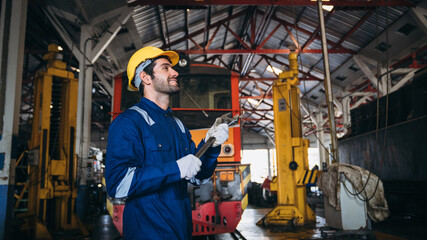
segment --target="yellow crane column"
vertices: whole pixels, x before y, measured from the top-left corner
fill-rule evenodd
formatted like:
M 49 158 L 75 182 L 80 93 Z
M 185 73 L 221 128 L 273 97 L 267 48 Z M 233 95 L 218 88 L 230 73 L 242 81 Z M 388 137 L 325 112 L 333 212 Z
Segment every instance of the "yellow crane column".
M 303 177 L 304 171 L 308 169 L 308 151 L 309 141 L 302 138 L 302 133 L 300 109 L 300 93 L 298 75 L 297 53 L 289 53 L 289 71 L 285 71 L 280 74 L 278 79 L 273 86 L 273 102 L 276 152 L 277 156 L 277 167 L 278 187 L 277 191 L 278 205 L 259 222 L 265 225 L 300 225 L 315 220 L 315 214 L 306 202 L 306 186 L 302 183 L 298 183 L 300 178 Z
M 43 57 L 48 62 L 46 71 L 41 71 L 37 73 L 35 80 L 34 110 L 31 139 L 29 145 L 29 170 L 28 205 L 27 222 L 22 229 L 29 231 L 37 239 L 51 239 L 49 230 L 60 231 L 81 228 L 81 224 L 74 211 L 77 194 L 76 184 L 77 163 L 75 155 L 75 132 L 76 126 L 78 82 L 73 73 L 66 70 L 66 63 L 57 58 L 59 47 L 55 44 L 49 44 L 49 53 Z

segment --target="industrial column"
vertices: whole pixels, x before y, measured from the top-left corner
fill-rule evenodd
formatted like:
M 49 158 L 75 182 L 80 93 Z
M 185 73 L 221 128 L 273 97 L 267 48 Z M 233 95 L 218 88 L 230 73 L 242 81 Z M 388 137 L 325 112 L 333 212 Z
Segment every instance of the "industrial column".
M 26 21 L 27 9 L 27 0 L 2 0 L 0 8 L 1 13 L 0 16 L 0 239 L 8 239 L 7 231 L 11 222 L 11 218 L 13 213 L 13 200 L 15 163 L 17 156 L 16 150 L 19 122 L 19 113 L 21 94 L 22 75 L 24 55 Z
M 78 215 L 81 219 L 85 219 L 86 215 L 87 189 L 87 181 L 93 179 L 92 166 L 92 159 L 89 159 L 91 117 L 92 95 L 92 88 L 93 68 L 88 56 L 92 56 L 93 40 L 91 37 L 92 29 L 89 25 L 84 25 L 81 27 L 80 48 L 83 53 L 79 59 L 79 68 L 81 69 L 81 73 L 79 74 L 78 93 L 77 126 L 76 124 L 76 153 L 78 157 L 79 166 L 78 175 L 78 193 L 76 211 Z
M 275 136 L 275 142 L 277 157 L 277 165 L 278 187 L 277 191 L 278 203 L 276 207 L 261 220 L 257 224 L 272 225 L 302 225 L 308 222 L 315 220 L 315 214 L 306 202 L 306 187 L 303 181 L 305 170 L 308 170 L 308 152 L 309 140 L 302 138 L 302 133 L 300 109 L 300 91 L 298 87 L 298 73 L 297 53 L 289 53 L 289 63 L 290 69 L 281 73 L 273 86 L 273 101 Z

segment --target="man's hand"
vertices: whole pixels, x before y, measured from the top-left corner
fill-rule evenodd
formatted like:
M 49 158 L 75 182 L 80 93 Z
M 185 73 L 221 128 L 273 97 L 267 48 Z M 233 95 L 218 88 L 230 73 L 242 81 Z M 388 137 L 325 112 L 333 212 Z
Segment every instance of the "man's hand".
M 206 141 L 211 137 L 215 137 L 215 141 L 212 146 L 213 147 L 219 146 L 227 140 L 229 135 L 228 130 L 228 125 L 224 123 L 216 126 L 214 125 L 209 129 L 206 135 L 205 141 Z
M 196 157 L 192 154 L 190 154 L 183 157 L 176 161 L 178 165 L 181 174 L 181 178 L 184 178 L 188 180 L 190 179 L 197 174 L 200 170 L 201 163 L 200 159 Z

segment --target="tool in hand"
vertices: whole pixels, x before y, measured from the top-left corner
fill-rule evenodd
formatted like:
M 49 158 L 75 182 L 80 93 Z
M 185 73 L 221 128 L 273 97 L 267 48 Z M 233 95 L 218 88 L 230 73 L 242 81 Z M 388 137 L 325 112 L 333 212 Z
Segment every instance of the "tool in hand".
M 230 112 L 216 118 L 214 125 L 214 126 L 218 126 L 220 124 L 225 123 L 229 126 L 235 125 L 238 121 L 240 117 L 239 115 L 232 116 L 232 113 Z M 202 147 L 195 155 L 195 156 L 199 158 L 212 146 L 216 139 L 214 138 L 216 137 L 210 137 Z

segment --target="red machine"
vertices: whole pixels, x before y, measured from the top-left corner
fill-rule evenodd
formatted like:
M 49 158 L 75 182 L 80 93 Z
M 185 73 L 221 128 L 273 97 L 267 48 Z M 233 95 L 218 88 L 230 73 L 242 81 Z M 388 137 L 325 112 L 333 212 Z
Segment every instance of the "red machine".
M 193 227 L 193 236 L 234 232 L 248 203 L 247 186 L 250 181 L 250 170 L 249 165 L 241 164 L 241 130 L 239 125 L 229 128 L 229 138 L 221 147 L 221 153 L 218 159 L 218 165 L 210 181 L 203 185 L 199 186 L 187 185 L 192 209 Z M 174 67 L 179 74 L 180 93 L 171 97 L 171 107 L 175 116 L 179 118 L 190 131 L 194 142 L 198 144 L 204 136 L 217 117 L 230 112 L 235 115 L 240 113 L 239 103 L 238 74 L 215 65 L 200 63 L 192 63 L 185 66 L 178 64 Z M 139 101 L 140 97 L 139 93 L 127 90 L 128 79 L 125 73 L 114 78 L 113 118 Z M 122 235 L 122 215 L 125 202 L 117 199 L 108 198 L 107 208 L 117 228 Z

